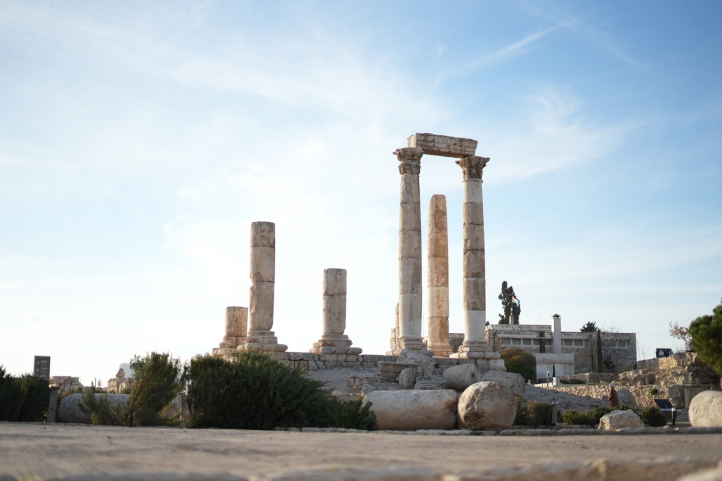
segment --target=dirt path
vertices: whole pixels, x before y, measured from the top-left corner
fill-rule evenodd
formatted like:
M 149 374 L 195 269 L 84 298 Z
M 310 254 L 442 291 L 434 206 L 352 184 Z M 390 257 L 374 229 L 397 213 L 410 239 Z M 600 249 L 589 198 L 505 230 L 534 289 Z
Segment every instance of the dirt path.
M 435 472 L 449 473 L 463 471 L 484 472 L 495 468 L 528 466 L 548 462 L 569 463 L 605 459 L 617 462 L 640 463 L 665 460 L 692 461 L 709 465 L 722 459 L 722 435 L 666 435 L 531 437 L 434 436 L 392 434 L 272 432 L 223 430 L 199 430 L 164 428 L 128 428 L 73 425 L 47 425 L 0 422 L 0 480 L 6 474 L 14 477 L 35 476 L 45 479 L 83 473 L 192 472 L 197 473 L 224 472 L 242 476 L 269 475 L 300 471 L 329 472 L 345 472 L 349 470 L 376 470 L 384 468 L 423 468 Z

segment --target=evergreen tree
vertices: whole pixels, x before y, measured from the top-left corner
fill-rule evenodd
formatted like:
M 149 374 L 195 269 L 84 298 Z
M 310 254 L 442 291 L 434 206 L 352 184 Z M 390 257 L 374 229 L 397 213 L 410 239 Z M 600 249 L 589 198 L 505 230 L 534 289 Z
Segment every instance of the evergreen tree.
M 507 282 L 503 281 L 501 288 L 501 292 L 497 298 L 501 301 L 504 312 L 503 314 L 499 314 L 499 324 L 509 324 L 511 323 L 518 324 L 521 310 L 520 307 L 520 301 L 516 296 L 513 286 L 508 286 Z
M 601 373 L 603 364 L 602 359 L 602 350 L 601 331 L 597 329 L 596 334 L 596 367 L 597 373 Z
M 599 330 L 595 322 L 588 322 L 581 328 L 580 332 L 595 332 Z

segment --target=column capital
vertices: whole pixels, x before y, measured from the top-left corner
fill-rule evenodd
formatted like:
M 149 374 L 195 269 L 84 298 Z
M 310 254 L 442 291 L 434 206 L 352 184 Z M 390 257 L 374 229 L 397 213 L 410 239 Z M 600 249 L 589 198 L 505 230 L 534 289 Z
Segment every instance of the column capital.
M 400 174 L 404 174 L 409 173 L 418 175 L 420 172 L 420 160 L 424 152 L 423 149 L 417 148 L 400 148 L 392 153 L 397 156 L 400 163 L 399 166 L 399 170 Z
M 482 179 L 482 171 L 491 158 L 475 156 L 466 156 L 455 162 L 462 168 L 464 180 L 469 180 Z

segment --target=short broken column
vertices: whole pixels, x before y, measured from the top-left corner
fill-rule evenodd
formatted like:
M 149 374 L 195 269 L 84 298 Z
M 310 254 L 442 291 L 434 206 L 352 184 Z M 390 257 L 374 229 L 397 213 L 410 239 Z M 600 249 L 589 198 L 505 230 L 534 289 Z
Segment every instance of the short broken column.
M 226 308 L 225 329 L 225 335 L 223 339 L 223 347 L 228 348 L 235 348 L 243 343 L 245 340 L 247 330 L 248 308 L 244 307 L 230 306 Z
M 238 350 L 255 349 L 266 351 L 285 352 L 288 346 L 280 344 L 272 331 L 274 312 L 275 264 L 275 224 L 271 222 L 252 222 L 251 227 L 251 244 L 250 275 L 252 282 L 250 293 L 250 309 L 248 323 L 248 332 L 244 344 L 240 345 Z
M 323 291 L 323 333 L 321 339 L 314 344 L 310 352 L 318 354 L 360 354 L 363 350 L 352 346 L 352 342 L 345 333 L 346 320 L 347 280 L 347 273 L 346 269 L 330 268 L 324 270 Z
M 422 335 L 422 272 L 420 194 L 419 187 L 420 160 L 423 154 L 423 150 L 418 148 L 399 148 L 394 153 L 399 161 L 399 171 L 401 175 L 400 205 L 399 248 L 399 315 L 398 346 L 399 350 L 412 350 L 430 354 L 423 342 Z
M 448 253 L 448 234 L 446 200 L 445 195 L 433 195 L 430 200 L 429 214 L 428 252 L 427 273 L 428 295 L 428 343 L 427 348 L 433 352 L 435 356 L 447 357 L 453 352 L 448 342 L 449 328 L 449 276 Z
M 466 156 L 456 162 L 461 166 L 463 173 L 463 274 L 464 281 L 463 290 L 464 340 L 457 353 L 452 357 L 484 359 L 500 359 L 500 354 L 494 351 L 485 338 L 486 320 L 486 297 L 484 224 L 483 207 L 482 184 L 482 170 L 491 159 L 477 156 Z

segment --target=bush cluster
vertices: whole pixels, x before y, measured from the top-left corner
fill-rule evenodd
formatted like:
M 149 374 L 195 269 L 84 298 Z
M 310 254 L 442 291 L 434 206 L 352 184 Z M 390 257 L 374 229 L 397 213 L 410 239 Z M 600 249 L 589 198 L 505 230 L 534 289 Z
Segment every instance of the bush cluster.
M 187 371 L 186 366 L 181 363 L 179 359 L 174 359 L 168 354 L 162 354 L 154 352 L 143 357 L 137 356 L 130 363 L 133 372 L 135 381 L 131 388 L 127 402 L 112 404 L 107 395 L 96 396 L 95 389 L 88 389 L 83 394 L 83 402 L 79 406 L 82 411 L 91 414 L 92 424 L 136 426 L 176 425 L 180 423 L 180 414 L 165 415 L 164 411 L 183 389 Z
M 534 427 L 543 426 L 547 426 L 552 424 L 552 415 L 553 403 L 545 403 L 534 400 L 527 403 L 522 403 L 521 398 L 518 398 L 517 403 L 517 414 L 514 423 L 516 425 L 530 426 Z
M 519 348 L 506 348 L 500 351 L 501 356 L 504 360 L 507 372 L 511 372 L 520 374 L 524 377 L 526 381 L 532 381 L 536 379 L 536 361 L 533 355 Z
M 571 378 L 573 379 L 564 379 L 560 380 L 560 383 L 565 384 L 573 384 L 575 385 L 586 384 L 584 380 Z
M 188 394 L 189 426 L 200 428 L 224 428 L 268 430 L 277 427 L 340 427 L 371 430 L 377 429 L 375 416 L 370 410 L 370 404 L 362 405 L 362 399 L 347 402 L 339 400 L 324 388 L 323 383 L 306 376 L 304 369 L 291 367 L 259 351 L 244 351 L 234 354 L 230 362 L 210 355 L 196 357 L 190 362 Z
M 630 408 L 624 404 L 619 406 L 611 407 L 602 406 L 590 411 L 585 411 L 569 410 L 565 412 L 562 418 L 564 423 L 572 425 L 594 425 L 599 424 L 601 418 L 605 415 L 616 410 L 626 410 Z
M 667 425 L 667 419 L 661 411 L 657 406 L 652 406 L 644 409 L 640 416 L 643 422 L 648 425 L 652 427 L 662 427 Z
M 50 389 L 48 380 L 27 374 L 17 377 L 7 374 L 4 368 L 0 365 L 0 421 L 41 422 L 45 420 L 50 398 Z

